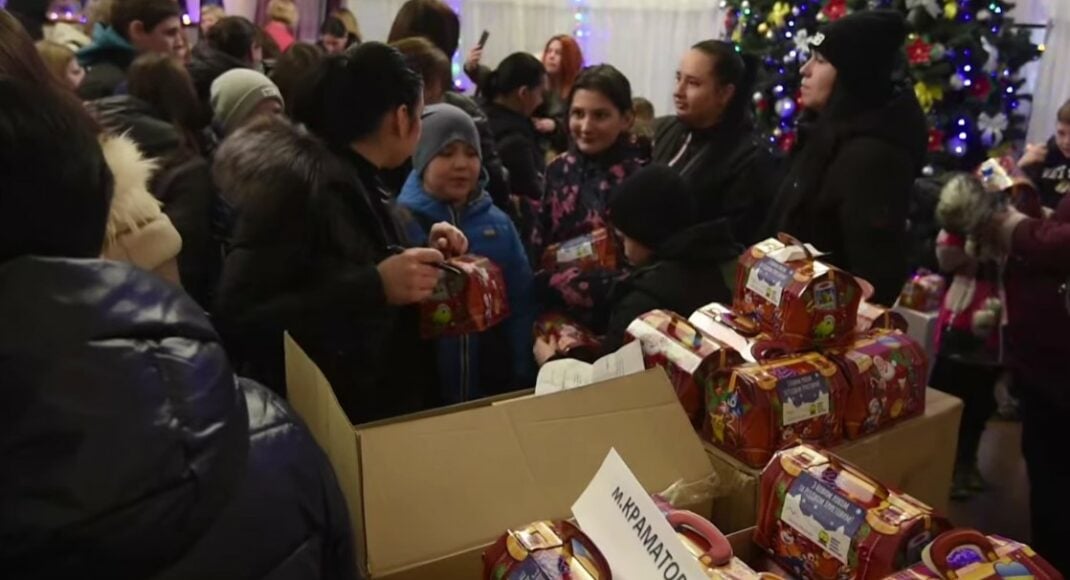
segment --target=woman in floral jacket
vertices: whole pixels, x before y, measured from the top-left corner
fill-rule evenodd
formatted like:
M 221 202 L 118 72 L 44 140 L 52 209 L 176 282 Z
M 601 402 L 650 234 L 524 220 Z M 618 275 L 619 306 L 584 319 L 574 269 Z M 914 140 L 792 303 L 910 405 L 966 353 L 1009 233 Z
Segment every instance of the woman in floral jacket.
M 650 157 L 650 143 L 637 139 L 628 133 L 634 119 L 630 83 L 622 73 L 610 65 L 600 65 L 585 70 L 574 84 L 569 105 L 569 126 L 572 139 L 570 150 L 553 161 L 547 169 L 546 188 L 538 213 L 538 220 L 532 236 L 532 260 L 537 265 L 547 247 L 569 241 L 603 228 L 610 237 L 620 257 L 620 243 L 609 221 L 608 210 L 613 192 L 620 183 L 648 162 Z M 571 317 L 599 333 L 605 322 L 605 307 L 611 282 L 622 273 L 618 270 L 598 269 L 585 272 L 576 267 L 558 267 L 540 272 L 536 285 L 543 294 L 539 302 L 553 309 L 563 309 Z

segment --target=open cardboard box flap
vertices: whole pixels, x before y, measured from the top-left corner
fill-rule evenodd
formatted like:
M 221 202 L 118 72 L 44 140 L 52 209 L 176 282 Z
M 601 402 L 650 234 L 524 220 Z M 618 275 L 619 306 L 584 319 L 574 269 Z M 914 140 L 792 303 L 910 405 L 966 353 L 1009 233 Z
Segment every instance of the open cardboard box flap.
M 571 506 L 597 471 L 610 448 L 616 448 L 648 492 L 660 491 L 678 480 L 690 482 L 707 479 L 713 468 L 662 370 L 657 369 L 574 390 L 538 397 L 522 397 L 496 403 L 479 402 L 355 428 L 349 424 L 324 377 L 291 338 L 286 341 L 289 398 L 329 457 L 348 502 L 360 553 L 365 554 L 367 569 L 375 579 L 454 555 L 481 550 L 507 529 L 541 519 L 569 518 Z

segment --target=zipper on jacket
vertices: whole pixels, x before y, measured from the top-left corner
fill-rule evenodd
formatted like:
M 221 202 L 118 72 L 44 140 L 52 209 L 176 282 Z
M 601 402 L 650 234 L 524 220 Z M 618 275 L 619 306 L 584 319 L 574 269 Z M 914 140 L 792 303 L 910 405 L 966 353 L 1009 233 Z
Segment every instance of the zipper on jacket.
M 468 334 L 461 335 L 460 344 L 461 349 L 460 356 L 461 362 L 460 372 L 461 402 L 469 401 L 470 383 L 470 338 Z M 452 224 L 460 230 L 460 217 L 453 205 L 448 205 L 449 213 Z

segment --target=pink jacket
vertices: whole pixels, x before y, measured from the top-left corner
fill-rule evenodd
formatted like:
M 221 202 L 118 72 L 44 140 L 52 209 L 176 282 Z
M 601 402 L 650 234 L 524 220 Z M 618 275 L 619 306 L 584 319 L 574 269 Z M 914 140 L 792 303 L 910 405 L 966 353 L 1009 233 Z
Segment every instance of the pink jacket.
M 272 38 L 278 46 L 281 52 L 285 52 L 296 40 L 292 32 L 284 23 L 277 21 L 271 21 L 263 27 L 264 32 Z

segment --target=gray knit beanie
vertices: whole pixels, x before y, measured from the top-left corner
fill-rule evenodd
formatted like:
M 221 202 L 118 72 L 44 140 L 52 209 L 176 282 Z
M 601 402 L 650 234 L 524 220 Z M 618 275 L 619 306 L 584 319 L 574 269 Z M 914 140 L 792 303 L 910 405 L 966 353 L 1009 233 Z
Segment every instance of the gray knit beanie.
M 413 158 L 413 169 L 420 177 L 432 159 L 447 146 L 456 141 L 460 141 L 474 148 L 482 161 L 482 155 L 478 132 L 474 122 L 468 114 L 458 107 L 447 104 L 437 104 L 426 107 L 422 116 L 423 125 L 422 133 Z
M 252 69 L 236 68 L 228 71 L 217 78 L 212 84 L 210 90 L 210 102 L 215 120 L 221 125 L 225 134 L 229 134 L 242 125 L 262 101 L 269 99 L 275 99 L 284 106 L 284 100 L 277 86 L 266 76 Z

